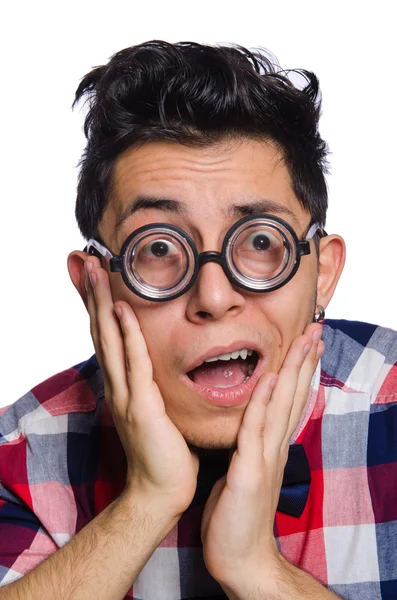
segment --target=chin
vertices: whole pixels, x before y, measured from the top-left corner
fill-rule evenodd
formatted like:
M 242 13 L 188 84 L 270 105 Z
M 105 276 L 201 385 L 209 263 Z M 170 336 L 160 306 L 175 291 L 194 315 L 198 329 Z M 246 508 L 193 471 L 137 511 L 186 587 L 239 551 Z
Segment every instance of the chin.
M 184 438 L 188 445 L 193 447 L 210 450 L 235 448 L 238 434 L 244 414 L 244 410 L 240 407 L 231 409 L 227 408 L 222 408 L 203 405 L 195 398 L 186 400 L 186 396 L 183 398 L 168 398 L 166 395 L 164 399 L 167 414 Z
M 184 431 L 180 430 L 189 447 L 194 448 L 208 450 L 230 450 L 236 448 L 237 440 L 237 431 L 235 427 L 233 431 L 229 431 L 207 432 L 200 432 Z

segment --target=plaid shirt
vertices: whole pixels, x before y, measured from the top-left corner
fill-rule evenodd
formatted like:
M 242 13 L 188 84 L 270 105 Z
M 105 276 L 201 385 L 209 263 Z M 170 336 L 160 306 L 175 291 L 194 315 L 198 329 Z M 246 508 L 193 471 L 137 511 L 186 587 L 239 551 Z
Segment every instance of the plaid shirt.
M 275 532 L 281 553 L 291 562 L 310 573 L 345 599 L 397 599 L 397 333 L 391 330 L 356 322 L 326 320 L 323 332 L 326 350 L 312 382 L 311 392 L 294 441 L 304 445 L 312 472 L 312 482 L 306 508 L 300 518 L 276 513 Z M 0 411 L 0 585 L 5 585 L 25 574 L 63 545 L 121 493 L 125 481 L 126 459 L 115 428 L 103 397 L 103 382 L 96 358 L 87 361 L 52 377 L 29 392 L 14 404 Z M 219 585 L 207 572 L 201 555 L 200 524 L 203 506 L 195 505 L 188 509 L 149 559 L 126 598 L 147 600 L 226 598 Z

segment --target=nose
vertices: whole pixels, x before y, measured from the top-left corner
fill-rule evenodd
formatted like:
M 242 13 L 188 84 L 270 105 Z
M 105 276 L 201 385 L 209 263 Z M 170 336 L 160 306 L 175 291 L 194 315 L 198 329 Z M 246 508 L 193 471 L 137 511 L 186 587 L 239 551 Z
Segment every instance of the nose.
M 187 316 L 189 320 L 196 323 L 200 323 L 212 320 L 218 320 L 225 316 L 235 316 L 245 309 L 245 298 L 241 292 L 237 288 L 233 286 L 227 277 L 221 265 L 216 262 L 205 262 L 201 267 L 196 281 L 189 295 L 189 299 L 187 307 Z

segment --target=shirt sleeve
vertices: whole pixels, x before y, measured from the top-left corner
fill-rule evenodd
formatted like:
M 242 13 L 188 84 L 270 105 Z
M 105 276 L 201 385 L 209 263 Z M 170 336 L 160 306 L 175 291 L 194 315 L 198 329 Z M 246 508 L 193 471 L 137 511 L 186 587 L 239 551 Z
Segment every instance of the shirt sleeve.
M 0 435 L 0 586 L 4 586 L 21 577 L 33 569 L 59 548 L 34 511 L 31 490 L 31 486 L 29 482 L 26 453 L 28 444 L 24 435 L 14 436 L 10 442 Z
M 89 360 L 55 375 L 36 386 L 12 404 L 0 408 L 0 586 L 6 585 L 28 573 L 66 544 L 94 515 L 91 510 L 91 496 L 87 499 L 87 483 L 85 476 L 92 477 L 94 488 L 97 452 L 93 451 L 92 470 L 87 474 L 85 470 L 81 476 L 81 461 L 93 427 L 100 415 L 102 403 L 98 402 L 96 393 L 102 398 L 103 380 L 95 355 Z M 77 488 L 82 490 L 83 506 L 80 511 Z
M 16 496 L 9 491 L 0 481 L 0 586 L 4 586 L 21 577 L 36 567 L 58 549 L 54 541 L 43 529 L 39 520 L 28 506 Z
M 6 585 L 19 578 L 37 566 L 58 548 L 56 544 L 43 529 L 39 520 L 30 509 L 16 496 L 7 489 L 0 481 L 0 586 Z

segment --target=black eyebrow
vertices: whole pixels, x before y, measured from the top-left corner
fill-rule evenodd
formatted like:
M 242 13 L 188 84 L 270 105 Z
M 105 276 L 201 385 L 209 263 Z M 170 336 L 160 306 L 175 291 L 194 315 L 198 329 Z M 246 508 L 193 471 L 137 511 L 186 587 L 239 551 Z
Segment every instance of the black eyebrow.
M 153 208 L 160 210 L 182 214 L 188 214 L 188 209 L 186 203 L 171 199 L 154 197 L 144 196 L 137 196 L 121 214 L 117 220 L 115 226 L 117 231 L 125 220 L 139 210 Z
M 133 200 L 121 214 L 117 220 L 116 225 L 116 232 L 125 220 L 136 212 L 140 210 L 153 208 L 159 210 L 185 215 L 189 215 L 189 209 L 187 203 L 174 199 L 144 196 L 139 196 Z M 271 214 L 284 215 L 289 217 L 293 220 L 295 224 L 300 225 L 297 217 L 288 207 L 271 200 L 264 199 L 258 201 L 243 203 L 245 204 L 233 204 L 224 212 L 224 216 L 230 218 L 269 213 Z
M 296 225 L 300 225 L 299 221 L 295 213 L 286 206 L 277 202 L 270 200 L 264 199 L 258 201 L 250 202 L 239 205 L 233 205 L 228 208 L 227 216 L 234 217 L 242 217 L 251 215 L 264 214 L 270 213 L 271 214 L 284 215 L 290 217 Z

